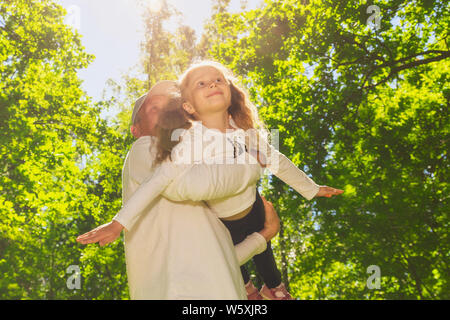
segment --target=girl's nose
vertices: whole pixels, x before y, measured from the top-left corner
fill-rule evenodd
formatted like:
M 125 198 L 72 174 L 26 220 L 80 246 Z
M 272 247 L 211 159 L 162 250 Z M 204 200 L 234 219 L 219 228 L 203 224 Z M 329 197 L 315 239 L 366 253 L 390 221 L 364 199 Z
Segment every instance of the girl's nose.
M 212 81 L 209 86 L 211 88 L 216 86 L 216 85 L 215 81 Z

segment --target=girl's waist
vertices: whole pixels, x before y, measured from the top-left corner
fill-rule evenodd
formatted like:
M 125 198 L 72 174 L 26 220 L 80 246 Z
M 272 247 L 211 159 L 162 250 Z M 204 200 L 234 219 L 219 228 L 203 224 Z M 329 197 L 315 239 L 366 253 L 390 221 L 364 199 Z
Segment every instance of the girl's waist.
M 221 218 L 221 220 L 230 221 L 240 220 L 249 214 L 253 206 L 253 203 L 251 206 L 246 209 L 245 209 L 241 212 L 229 217 Z
M 252 206 L 256 199 L 256 185 L 251 185 L 244 190 L 240 193 L 227 198 L 218 199 L 207 201 L 208 205 L 212 210 L 220 219 L 227 220 L 236 220 L 241 218 L 247 215 L 250 211 Z

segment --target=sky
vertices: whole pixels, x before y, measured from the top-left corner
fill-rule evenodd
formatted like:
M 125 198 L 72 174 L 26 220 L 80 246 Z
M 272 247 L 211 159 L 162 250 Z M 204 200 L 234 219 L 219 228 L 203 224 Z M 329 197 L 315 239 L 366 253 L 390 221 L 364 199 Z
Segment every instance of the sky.
M 83 81 L 83 89 L 96 101 L 101 100 L 106 81 L 111 78 L 119 82 L 123 73 L 127 72 L 138 64 L 141 50 L 140 45 L 143 39 L 142 3 L 154 5 L 156 0 L 140 0 L 141 6 L 137 0 L 56 0 L 67 10 L 66 23 L 73 26 L 82 36 L 82 42 L 87 52 L 96 55 L 95 60 L 85 69 L 78 71 L 79 76 Z M 184 24 L 188 25 L 196 31 L 197 39 L 201 36 L 203 23 L 211 14 L 211 0 L 166 0 L 183 13 Z M 240 0 L 231 0 L 230 8 L 232 12 L 240 10 Z M 247 8 L 256 8 L 261 0 L 247 0 Z

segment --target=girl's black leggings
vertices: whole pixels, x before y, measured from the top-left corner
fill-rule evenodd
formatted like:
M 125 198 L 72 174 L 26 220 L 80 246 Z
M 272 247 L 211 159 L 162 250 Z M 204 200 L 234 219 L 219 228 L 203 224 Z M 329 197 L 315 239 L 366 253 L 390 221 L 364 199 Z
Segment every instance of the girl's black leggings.
M 256 192 L 256 200 L 253 205 L 251 211 L 246 216 L 241 219 L 231 221 L 221 220 L 230 232 L 234 245 L 243 241 L 246 237 L 254 232 L 257 232 L 264 228 L 265 216 L 265 210 L 263 202 L 257 189 Z M 281 274 L 276 265 L 271 246 L 270 241 L 267 244 L 267 249 L 263 252 L 253 257 L 253 258 L 257 271 L 260 275 L 265 283 L 269 288 L 273 288 L 281 284 Z M 243 278 L 245 284 L 251 279 L 244 265 L 240 267 Z

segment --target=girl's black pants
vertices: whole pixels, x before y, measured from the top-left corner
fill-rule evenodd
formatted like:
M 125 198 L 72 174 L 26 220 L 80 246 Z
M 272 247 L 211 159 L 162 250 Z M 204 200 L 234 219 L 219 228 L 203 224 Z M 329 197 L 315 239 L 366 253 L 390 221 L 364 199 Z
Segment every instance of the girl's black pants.
M 265 216 L 265 210 L 262 198 L 256 189 L 256 200 L 253 205 L 251 211 L 246 216 L 241 219 L 231 221 L 221 220 L 230 232 L 234 245 L 235 245 L 243 241 L 246 237 L 254 232 L 260 231 L 264 228 Z M 271 246 L 270 241 L 267 244 L 267 249 L 263 252 L 253 257 L 256 268 L 257 271 L 262 278 L 264 282 L 269 288 L 273 288 L 281 284 L 281 274 L 276 265 Z M 245 285 L 250 279 L 248 272 L 244 265 L 240 267 Z

